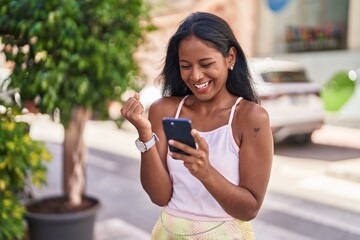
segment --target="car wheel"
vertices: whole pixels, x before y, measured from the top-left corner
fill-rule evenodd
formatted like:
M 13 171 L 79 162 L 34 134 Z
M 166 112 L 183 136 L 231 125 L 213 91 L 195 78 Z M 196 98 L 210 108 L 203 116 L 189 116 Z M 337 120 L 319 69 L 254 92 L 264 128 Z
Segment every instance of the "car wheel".
M 307 133 L 305 134 L 300 134 L 292 136 L 289 138 L 290 142 L 298 144 L 306 144 L 311 142 L 311 133 Z

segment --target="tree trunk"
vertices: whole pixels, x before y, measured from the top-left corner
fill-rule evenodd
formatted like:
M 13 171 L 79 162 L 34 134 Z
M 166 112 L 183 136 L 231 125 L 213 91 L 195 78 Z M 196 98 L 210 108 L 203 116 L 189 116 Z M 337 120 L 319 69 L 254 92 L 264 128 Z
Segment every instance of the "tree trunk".
M 77 206 L 81 204 L 81 198 L 84 193 L 85 189 L 85 169 L 86 153 L 86 149 L 83 137 L 86 123 L 90 118 L 92 113 L 90 109 L 87 109 L 83 107 L 75 107 L 68 127 L 65 129 L 65 133 L 63 147 L 63 169 L 64 173 L 63 178 L 63 188 L 64 192 L 69 198 L 69 204 L 72 206 Z

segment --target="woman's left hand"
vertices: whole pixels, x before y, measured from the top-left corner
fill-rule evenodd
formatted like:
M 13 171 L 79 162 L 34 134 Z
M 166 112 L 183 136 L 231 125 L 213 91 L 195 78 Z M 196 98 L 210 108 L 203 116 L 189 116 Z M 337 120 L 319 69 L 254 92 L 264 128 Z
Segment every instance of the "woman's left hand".
M 169 144 L 191 155 L 190 156 L 179 153 L 173 152 L 169 152 L 169 155 L 175 159 L 173 160 L 184 161 L 184 166 L 188 169 L 191 174 L 200 180 L 204 179 L 210 175 L 211 171 L 214 170 L 209 161 L 209 154 L 208 145 L 203 137 L 200 136 L 198 132 L 194 129 L 192 129 L 191 134 L 194 138 L 197 145 L 196 149 L 189 146 L 180 142 L 173 140 L 169 140 Z

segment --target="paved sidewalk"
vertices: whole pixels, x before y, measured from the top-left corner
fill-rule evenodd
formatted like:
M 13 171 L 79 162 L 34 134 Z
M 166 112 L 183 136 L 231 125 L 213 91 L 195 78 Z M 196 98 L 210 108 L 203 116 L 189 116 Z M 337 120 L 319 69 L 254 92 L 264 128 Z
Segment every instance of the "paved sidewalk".
M 275 155 L 269 189 L 282 193 L 291 195 L 349 210 L 360 213 L 360 158 L 337 161 L 324 161 L 296 158 L 292 158 Z M 122 129 L 118 129 L 112 121 L 106 122 L 89 121 L 85 129 L 85 141 L 88 147 L 116 154 L 126 155 L 134 159 L 139 159 L 139 153 L 134 144 L 137 134 L 132 126 L 125 124 Z M 360 149 L 360 129 L 330 125 L 326 125 L 312 135 L 314 143 L 348 147 L 356 149 Z M 120 219 L 108 219 L 104 221 L 97 222 L 95 235 L 97 240 L 128 239 L 150 239 L 149 234 L 127 223 Z M 64 131 L 62 126 L 49 120 L 46 116 L 32 117 L 30 134 L 35 139 L 49 142 L 62 143 L 64 135 Z M 336 138 L 329 137 L 335 134 Z
M 336 161 L 323 161 L 316 159 L 312 160 L 307 158 L 292 158 L 275 155 L 274 158 L 271 177 L 269 185 L 269 189 L 282 193 L 298 197 L 343 209 L 355 212 L 360 213 L 360 158 L 343 159 Z M 355 149 L 360 149 L 360 129 L 333 125 L 324 125 L 322 128 L 314 132 L 312 136 L 312 141 L 317 144 L 340 147 L 344 147 L 343 154 L 345 156 L 346 148 Z

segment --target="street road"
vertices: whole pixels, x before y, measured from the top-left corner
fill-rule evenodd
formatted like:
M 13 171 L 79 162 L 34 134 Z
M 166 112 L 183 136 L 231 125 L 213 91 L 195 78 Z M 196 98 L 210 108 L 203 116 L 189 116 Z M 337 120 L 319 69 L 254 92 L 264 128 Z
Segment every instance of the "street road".
M 350 240 L 360 239 L 360 214 L 342 209 L 320 204 L 292 196 L 288 196 L 274 191 L 269 191 L 260 212 L 253 225 L 258 240 L 308 240 L 312 239 L 343 240 Z M 141 186 L 139 179 L 139 161 L 129 157 L 90 149 L 88 157 L 87 174 L 87 193 L 100 199 L 102 207 L 97 217 L 98 222 L 104 221 L 108 219 L 119 219 L 149 234 L 161 210 L 152 203 Z M 355 149 L 314 144 L 309 144 L 302 147 L 286 144 L 276 146 L 275 154 L 284 157 L 314 158 L 320 161 L 341 161 L 341 159 L 360 158 L 360 149 Z M 61 172 L 61 145 L 48 143 L 49 149 L 54 154 L 54 159 L 49 169 L 49 187 L 38 191 L 37 195 L 47 195 L 60 192 Z M 107 239 L 119 239 L 115 237 Z

